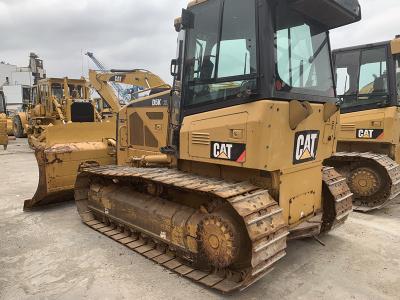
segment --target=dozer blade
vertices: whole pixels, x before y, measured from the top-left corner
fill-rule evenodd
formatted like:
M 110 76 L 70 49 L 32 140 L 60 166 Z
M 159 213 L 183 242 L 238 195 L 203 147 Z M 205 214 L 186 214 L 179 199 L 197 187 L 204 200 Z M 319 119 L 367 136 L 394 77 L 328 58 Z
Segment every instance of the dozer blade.
M 100 165 L 111 164 L 115 163 L 115 159 L 108 153 L 109 151 L 106 143 L 100 142 L 85 142 L 81 143 L 75 143 L 55 145 L 49 148 L 43 149 L 36 149 L 35 154 L 39 171 L 39 181 L 37 189 L 32 199 L 24 201 L 24 210 L 30 210 L 36 207 L 69 200 L 73 200 L 73 190 L 79 167 L 83 163 L 94 162 Z
M 26 200 L 24 204 L 24 211 L 29 210 L 41 206 L 73 199 L 73 190 L 79 167 L 83 163 L 94 163 L 97 165 L 103 165 L 115 163 L 114 149 L 108 148 L 107 139 L 111 138 L 115 138 L 115 122 L 103 122 L 101 123 L 71 123 L 60 125 L 48 126 L 43 134 L 44 138 L 44 142 L 38 144 L 35 148 L 35 154 L 38 166 L 39 174 L 39 182 L 37 190 L 32 199 Z

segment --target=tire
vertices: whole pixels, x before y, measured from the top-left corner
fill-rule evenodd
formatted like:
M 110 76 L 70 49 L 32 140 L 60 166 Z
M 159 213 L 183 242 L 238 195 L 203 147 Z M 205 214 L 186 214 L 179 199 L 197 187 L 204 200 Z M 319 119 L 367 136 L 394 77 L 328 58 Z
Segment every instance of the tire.
M 24 132 L 24 128 L 23 128 L 21 120 L 19 115 L 15 115 L 13 119 L 13 128 L 14 136 L 17 138 L 22 138 L 26 137 L 25 133 Z

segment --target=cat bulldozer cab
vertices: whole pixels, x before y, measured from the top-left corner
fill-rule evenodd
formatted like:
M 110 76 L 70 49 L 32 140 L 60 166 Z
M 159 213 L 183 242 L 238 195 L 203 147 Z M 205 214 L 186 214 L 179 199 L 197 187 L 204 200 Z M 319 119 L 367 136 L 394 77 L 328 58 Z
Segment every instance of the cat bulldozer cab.
M 400 35 L 395 40 L 364 45 L 343 49 L 339 49 L 333 52 L 333 57 L 336 70 L 337 91 L 341 101 L 341 124 L 338 139 L 338 153 L 326 162 L 330 165 L 334 166 L 345 176 L 354 195 L 354 203 L 355 209 L 364 212 L 381 208 L 387 205 L 400 194 L 400 144 L 400 112 L 398 107 L 400 99 Z
M 357 1 L 271 0 L 211 0 L 207 1 L 191 1 L 174 24 L 178 32 L 178 56 L 170 63 L 174 84 L 168 102 L 152 94 L 153 111 L 137 113 L 142 104 L 135 102 L 122 108 L 118 114 L 117 133 L 117 164 L 107 166 L 87 165 L 81 167 L 75 186 L 75 199 L 80 216 L 85 224 L 170 270 L 206 286 L 226 293 L 245 289 L 268 273 L 285 254 L 287 239 L 314 236 L 343 224 L 352 209 L 352 195 L 343 177 L 332 168 L 324 168 L 322 162 L 335 152 L 339 113 L 334 87 L 328 30 L 360 20 L 360 7 Z M 169 104 L 168 115 L 154 109 Z M 165 137 L 161 144 L 153 132 L 159 132 Z M 165 118 L 169 126 L 163 126 Z

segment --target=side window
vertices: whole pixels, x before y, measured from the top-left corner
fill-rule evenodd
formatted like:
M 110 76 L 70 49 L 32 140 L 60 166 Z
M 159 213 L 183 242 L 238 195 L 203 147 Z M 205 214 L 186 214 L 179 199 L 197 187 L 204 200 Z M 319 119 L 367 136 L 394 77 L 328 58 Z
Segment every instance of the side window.
M 6 113 L 5 97 L 4 96 L 3 92 L 0 92 L 0 113 Z
M 33 104 L 37 104 L 39 100 L 38 98 L 37 87 L 33 87 L 32 90 L 32 98 L 31 100 Z
M 187 57 L 185 64 L 186 82 L 185 106 L 226 100 L 245 96 L 247 91 L 254 89 L 256 85 L 257 63 L 257 57 L 255 9 L 255 1 L 230 0 L 225 2 L 222 23 L 218 24 L 220 17 L 220 6 L 218 1 L 210 2 L 204 6 L 199 5 L 193 9 L 195 24 L 193 29 L 189 30 L 188 34 Z M 220 24 L 222 27 L 221 36 L 219 34 Z
M 387 95 L 388 89 L 387 65 L 386 58 L 386 48 L 378 48 L 376 49 L 366 50 L 362 51 L 361 58 L 361 62 L 359 84 L 359 93 L 360 97 L 364 96 L 377 95 Z
M 59 99 L 59 100 L 63 98 L 64 93 L 63 89 L 63 85 L 62 85 L 58 83 L 53 83 L 51 86 L 51 95 Z
M 40 103 L 43 104 L 45 100 L 45 96 L 44 85 L 40 85 L 39 87 L 40 97 Z
M 335 55 L 336 77 L 337 96 L 352 95 L 356 95 L 358 91 L 358 75 L 359 71 L 360 51 L 352 51 L 350 52 L 343 52 Z
M 256 34 L 254 17 L 255 17 L 254 1 L 225 1 L 221 40 L 219 46 L 218 78 L 231 77 L 244 75 L 248 75 L 256 73 L 257 62 L 256 57 L 256 53 L 257 49 L 256 44 Z
M 251 74 L 251 70 L 255 71 L 255 67 L 252 68 L 250 64 L 250 53 L 246 45 L 246 39 L 240 39 L 238 40 L 225 40 L 221 41 L 220 46 L 220 56 L 218 72 L 218 78 L 230 77 L 243 75 L 247 75 Z
M 278 3 L 276 10 L 275 43 L 276 77 L 275 85 L 277 92 L 288 92 L 309 95 L 316 95 L 330 97 L 334 97 L 333 80 L 332 71 L 330 63 L 329 38 L 324 28 L 304 18 L 304 16 L 291 9 L 286 3 L 290 1 L 277 1 Z
M 49 86 L 47 85 L 44 86 L 45 97 L 48 98 L 49 96 Z
M 396 75 L 397 81 L 396 79 L 397 93 L 397 98 L 400 103 L 400 55 L 397 55 L 396 60 Z
M 23 98 L 24 102 L 28 102 L 30 99 L 31 98 L 30 93 L 30 88 L 23 87 L 22 91 L 23 93 Z
M 315 73 L 315 69 L 310 62 L 310 59 L 313 55 L 313 44 L 312 44 L 310 28 L 307 24 L 302 25 L 277 31 L 277 48 L 282 51 L 278 51 L 278 71 L 281 79 L 292 87 L 302 88 L 306 86 L 317 86 Z

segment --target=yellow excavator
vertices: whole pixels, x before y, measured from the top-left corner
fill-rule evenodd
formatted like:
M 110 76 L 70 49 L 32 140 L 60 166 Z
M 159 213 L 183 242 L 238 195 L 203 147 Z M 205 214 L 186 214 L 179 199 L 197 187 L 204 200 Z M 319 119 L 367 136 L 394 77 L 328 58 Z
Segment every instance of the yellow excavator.
M 326 163 L 335 167 L 345 176 L 354 195 L 354 209 L 363 212 L 381 208 L 387 205 L 400 194 L 400 111 L 398 107 L 400 100 L 400 35 L 395 40 L 335 50 L 333 54 L 336 71 L 337 90 L 341 100 L 341 125 L 338 138 L 338 153 Z
M 73 190 L 79 165 L 88 162 L 102 165 L 115 163 L 116 116 L 121 107 L 113 89 L 109 83 L 115 82 L 143 87 L 143 92 L 161 88 L 168 90 L 161 95 L 169 94 L 170 87 L 156 75 L 148 71 L 140 70 L 134 70 L 125 72 L 100 72 L 90 71 L 90 84 L 99 94 L 102 98 L 102 105 L 97 109 L 96 103 L 92 100 L 87 100 L 89 91 L 85 80 L 60 79 L 52 78 L 40 81 L 34 90 L 33 95 L 37 95 L 34 107 L 28 111 L 29 121 L 28 133 L 30 142 L 34 149 L 39 171 L 39 182 L 37 190 L 33 198 L 25 201 L 23 210 L 29 210 L 42 205 L 73 199 Z
M 334 89 L 328 30 L 360 20 L 361 12 L 358 1 L 315 0 L 209 0 L 191 1 L 174 25 L 178 32 L 178 57 L 171 62 L 171 73 L 175 79 L 168 103 L 168 115 L 161 111 L 147 111 L 139 101 L 122 108 L 118 115 L 117 132 L 117 164 L 108 166 L 82 165 L 75 186 L 75 199 L 80 216 L 85 224 L 170 270 L 206 286 L 226 293 L 245 289 L 268 273 L 285 254 L 287 239 L 310 237 L 329 231 L 344 223 L 352 209 L 352 196 L 345 179 L 331 167 L 325 168 L 321 163 L 335 152 L 339 115 Z M 156 95 L 150 95 L 148 100 L 155 108 L 165 103 Z M 165 137 L 161 144 L 151 131 L 161 129 Z

